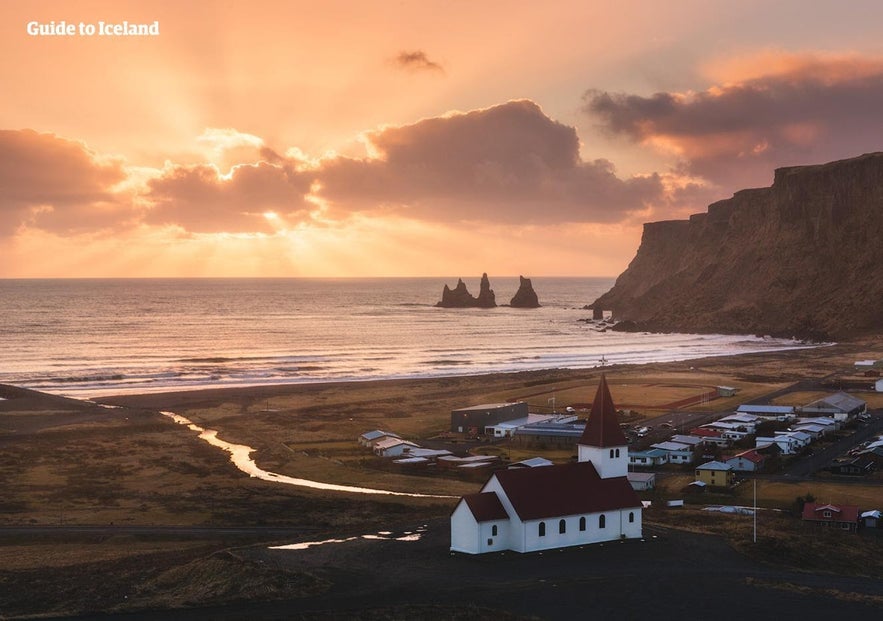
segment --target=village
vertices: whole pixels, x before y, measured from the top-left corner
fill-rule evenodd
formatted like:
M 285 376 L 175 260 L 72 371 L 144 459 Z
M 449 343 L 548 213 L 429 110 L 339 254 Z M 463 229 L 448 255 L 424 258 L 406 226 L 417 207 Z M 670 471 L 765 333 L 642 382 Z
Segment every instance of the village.
M 670 509 L 693 504 L 724 512 L 753 515 L 755 508 L 737 504 L 736 490 L 750 480 L 843 482 L 846 487 L 840 498 L 799 496 L 796 509 L 803 523 L 851 532 L 877 531 L 883 503 L 868 506 L 849 503 L 848 484 L 855 480 L 883 487 L 883 380 L 878 379 L 883 360 L 862 360 L 839 375 L 819 381 L 799 382 L 743 403 L 739 399 L 739 388 L 727 386 L 699 387 L 702 391 L 674 403 L 667 411 L 643 413 L 613 406 L 603 374 L 594 404 L 574 402 L 557 408 L 556 396 L 546 399 L 550 406 L 524 400 L 463 406 L 450 412 L 450 430 L 427 439 L 405 438 L 393 431 L 377 429 L 363 433 L 357 441 L 376 456 L 375 466 L 406 472 L 486 482 L 479 494 L 465 495 L 452 516 L 452 550 L 477 553 L 499 550 L 500 523 L 507 524 L 524 514 L 504 490 L 505 482 L 521 477 L 530 483 L 509 483 L 510 487 L 555 488 L 553 470 L 591 460 L 603 479 L 620 475 L 640 500 L 624 499 L 622 491 L 609 492 L 583 481 L 579 492 L 559 490 L 561 496 L 614 494 L 624 506 L 601 502 L 597 515 L 574 510 L 565 516 L 531 506 L 540 537 L 527 546 L 525 534 L 517 536 L 511 550 L 528 551 L 639 536 L 641 527 L 597 532 L 583 536 L 568 535 L 568 516 L 573 516 L 580 533 L 586 532 L 586 520 L 609 521 L 611 509 L 628 508 L 631 522 L 640 524 L 640 511 L 657 502 Z M 470 535 L 457 535 L 460 507 L 468 508 Z M 556 524 L 562 538 L 543 540 L 549 519 Z M 591 427 L 603 424 L 608 440 L 599 443 Z M 608 447 L 616 475 L 603 475 Z M 483 537 L 471 533 L 483 532 L 481 522 L 494 522 Z M 545 469 L 547 476 L 512 472 Z M 612 391 L 630 395 L 627 386 L 618 391 L 614 383 Z M 682 390 L 694 390 L 698 387 L 676 386 Z M 489 489 L 502 494 L 502 503 Z M 725 407 L 711 407 L 719 399 Z

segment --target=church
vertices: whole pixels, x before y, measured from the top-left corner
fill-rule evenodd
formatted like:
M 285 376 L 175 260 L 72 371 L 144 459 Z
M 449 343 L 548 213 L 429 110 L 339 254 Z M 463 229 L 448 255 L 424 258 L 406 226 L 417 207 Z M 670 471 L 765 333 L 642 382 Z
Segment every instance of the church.
M 602 375 L 585 430 L 578 443 L 578 461 L 573 463 L 501 470 L 492 474 L 479 493 L 462 496 L 451 516 L 451 551 L 473 554 L 507 550 L 528 552 L 582 545 L 642 536 L 642 504 L 627 479 L 628 453 L 626 439 L 620 427 L 605 376 Z

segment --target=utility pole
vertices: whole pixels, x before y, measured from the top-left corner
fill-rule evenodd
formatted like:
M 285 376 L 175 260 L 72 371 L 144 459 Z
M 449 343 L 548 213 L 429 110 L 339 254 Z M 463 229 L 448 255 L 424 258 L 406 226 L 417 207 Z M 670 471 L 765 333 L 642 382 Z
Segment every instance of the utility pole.
M 756 483 L 756 475 L 753 479 L 754 487 L 754 500 L 753 523 L 754 523 L 753 542 L 756 543 L 757 539 L 757 506 Z

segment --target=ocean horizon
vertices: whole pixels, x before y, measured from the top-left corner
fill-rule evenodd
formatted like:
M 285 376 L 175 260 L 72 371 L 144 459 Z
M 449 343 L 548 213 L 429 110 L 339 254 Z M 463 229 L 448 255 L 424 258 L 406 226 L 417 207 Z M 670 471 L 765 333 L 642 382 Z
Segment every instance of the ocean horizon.
M 592 318 L 584 307 L 614 285 L 613 277 L 535 277 L 531 280 L 543 307 L 534 310 L 505 307 L 518 288 L 518 277 L 489 277 L 499 306 L 492 309 L 437 309 L 443 285 L 455 286 L 457 277 L 319 278 L 196 278 L 0 279 L 0 332 L 4 346 L 0 351 L 0 382 L 80 398 L 120 394 L 277 384 L 435 377 L 564 368 L 590 368 L 613 364 L 636 364 L 805 347 L 797 341 L 747 335 L 620 333 L 579 320 Z M 463 279 L 471 293 L 478 294 L 479 277 Z

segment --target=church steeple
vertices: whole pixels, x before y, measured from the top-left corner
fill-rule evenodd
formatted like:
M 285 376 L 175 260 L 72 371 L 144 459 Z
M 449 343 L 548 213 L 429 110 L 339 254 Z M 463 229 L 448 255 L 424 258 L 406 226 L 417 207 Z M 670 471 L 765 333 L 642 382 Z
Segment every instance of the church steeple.
M 628 461 L 627 441 L 619 425 L 616 409 L 609 391 L 606 376 L 602 374 L 587 424 L 578 444 L 578 461 L 591 461 L 602 478 L 626 476 Z

